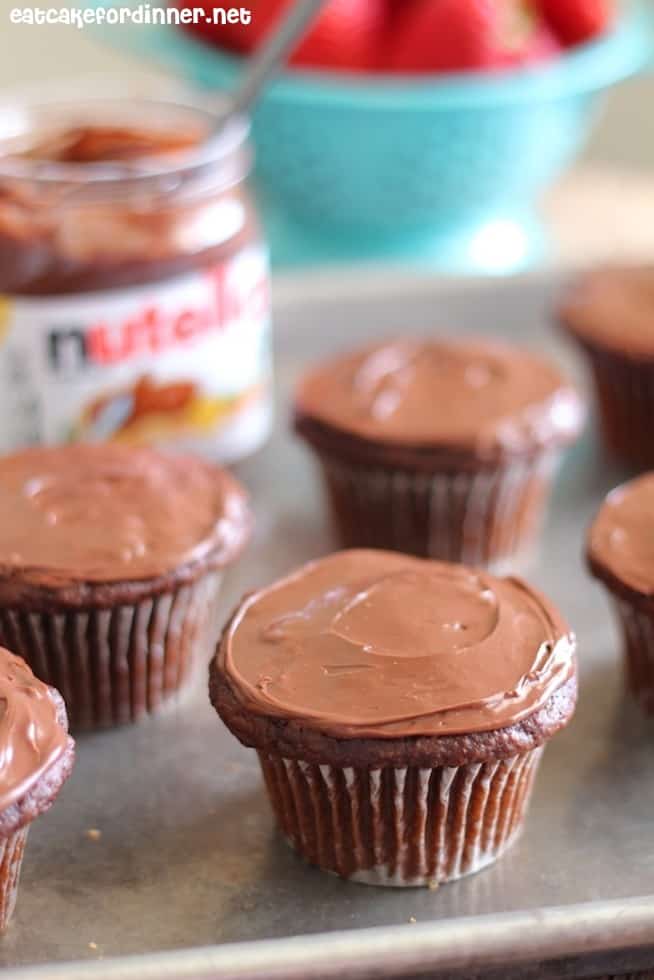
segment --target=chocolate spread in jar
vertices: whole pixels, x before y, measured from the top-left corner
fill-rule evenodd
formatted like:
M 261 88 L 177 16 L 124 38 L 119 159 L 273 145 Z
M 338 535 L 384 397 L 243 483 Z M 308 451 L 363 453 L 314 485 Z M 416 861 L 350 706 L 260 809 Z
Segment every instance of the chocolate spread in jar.
M 6 143 L 0 162 L 0 286 L 5 343 L 0 348 L 0 405 L 14 421 L 9 432 L 0 430 L 0 448 L 8 449 L 35 442 L 113 439 L 127 444 L 173 444 L 229 461 L 257 447 L 270 428 L 269 273 L 256 215 L 243 181 L 248 166 L 244 124 L 238 124 L 218 142 L 209 140 L 210 121 L 189 110 L 189 119 L 148 126 L 110 122 L 58 126 L 50 121 Z

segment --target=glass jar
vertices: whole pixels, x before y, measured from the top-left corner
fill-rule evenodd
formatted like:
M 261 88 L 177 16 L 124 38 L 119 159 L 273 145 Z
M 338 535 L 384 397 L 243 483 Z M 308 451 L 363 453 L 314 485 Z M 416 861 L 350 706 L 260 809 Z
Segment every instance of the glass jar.
M 247 121 L 238 119 L 216 138 L 214 116 L 199 104 L 103 97 L 84 101 L 26 102 L 0 108 L 0 448 L 5 450 L 31 443 L 110 439 L 132 444 L 155 444 L 204 453 L 222 461 L 232 461 L 256 449 L 269 433 L 272 417 L 269 266 L 256 212 L 245 183 L 250 167 Z

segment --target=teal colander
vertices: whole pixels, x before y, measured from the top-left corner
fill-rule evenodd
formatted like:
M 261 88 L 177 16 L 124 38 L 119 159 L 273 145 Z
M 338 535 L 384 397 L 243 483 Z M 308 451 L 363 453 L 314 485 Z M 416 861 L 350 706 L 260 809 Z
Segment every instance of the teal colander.
M 612 84 L 639 70 L 649 58 L 652 34 L 650 18 L 640 6 L 626 8 L 616 29 L 594 42 L 579 47 L 546 66 L 498 75 L 466 74 L 420 77 L 338 75 L 306 70 L 287 71 L 264 94 L 252 120 L 258 176 L 276 262 L 309 262 L 322 259 L 383 258 L 426 258 L 448 268 L 506 271 L 532 260 L 542 247 L 534 208 L 540 194 L 574 158 L 587 137 L 603 93 Z M 132 31 L 131 42 L 200 86 L 229 90 L 240 72 L 240 58 L 215 50 L 173 28 Z

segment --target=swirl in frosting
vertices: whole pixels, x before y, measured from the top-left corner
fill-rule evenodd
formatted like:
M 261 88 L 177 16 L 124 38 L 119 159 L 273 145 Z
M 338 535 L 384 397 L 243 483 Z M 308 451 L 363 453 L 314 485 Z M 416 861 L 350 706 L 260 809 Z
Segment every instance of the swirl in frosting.
M 544 598 L 517 578 L 500 579 L 463 566 L 413 558 L 391 552 L 358 550 L 341 552 L 309 564 L 287 578 L 245 599 L 225 633 L 220 650 L 220 663 L 237 698 L 254 713 L 299 720 L 308 727 L 342 737 L 387 737 L 454 734 L 491 730 L 511 725 L 537 710 L 574 672 L 574 639 L 564 622 Z

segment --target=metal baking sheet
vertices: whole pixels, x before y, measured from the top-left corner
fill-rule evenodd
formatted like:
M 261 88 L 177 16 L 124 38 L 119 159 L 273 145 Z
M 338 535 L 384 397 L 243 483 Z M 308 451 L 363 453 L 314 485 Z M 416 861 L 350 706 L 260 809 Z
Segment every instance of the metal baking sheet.
M 14 925 L 0 944 L 0 961 L 6 978 L 107 978 L 290 978 L 398 976 L 553 977 L 620 973 L 654 963 L 654 872 L 654 724 L 640 719 L 623 699 L 617 635 L 601 590 L 588 579 L 581 559 L 582 533 L 601 496 L 623 476 L 602 463 L 591 432 L 568 458 L 559 482 L 539 561 L 530 577 L 557 601 L 579 634 L 582 690 L 577 719 L 546 751 L 525 835 L 497 865 L 471 878 L 432 891 L 380 889 L 341 881 L 302 864 L 275 833 L 253 752 L 243 749 L 222 726 L 208 703 L 204 676 L 180 706 L 140 726 L 79 738 L 77 769 L 54 809 L 32 827 Z M 239 469 L 253 493 L 257 517 L 256 539 L 224 588 L 224 611 L 228 611 L 242 592 L 332 548 L 317 479 L 307 453 L 287 433 L 288 392 L 301 366 L 322 354 L 388 331 L 425 331 L 436 327 L 497 334 L 552 353 L 576 370 L 577 365 L 547 321 L 557 283 L 519 280 L 458 284 L 421 281 L 407 289 L 376 289 L 329 298 L 325 289 L 298 301 L 277 302 L 277 359 L 280 396 L 278 433 L 268 448 Z

